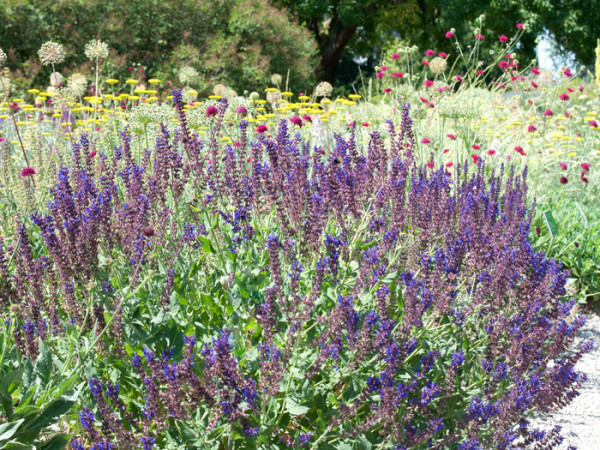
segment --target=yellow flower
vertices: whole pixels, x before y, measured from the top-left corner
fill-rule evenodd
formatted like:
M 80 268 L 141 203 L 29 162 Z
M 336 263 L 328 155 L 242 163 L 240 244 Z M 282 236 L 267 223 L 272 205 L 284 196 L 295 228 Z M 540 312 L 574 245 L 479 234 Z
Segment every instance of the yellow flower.
M 26 92 L 34 94 L 38 94 L 40 91 L 37 89 L 30 89 Z
M 128 84 L 138 84 L 138 80 L 136 79 L 127 79 L 126 82 Z
M 570 152 L 572 153 L 568 153 L 567 156 L 569 157 L 576 156 L 576 152 Z
M 305 96 L 299 96 L 298 99 L 302 101 L 310 100 L 309 99 L 310 97 L 303 95 Z
M 160 79 L 156 79 L 152 78 L 154 79 L 150 79 L 147 81 L 151 84 L 156 84 L 161 83 L 161 80 Z
M 24 102 L 24 100 L 19 98 L 15 98 L 17 99 L 13 99 L 13 102 L 17 103 L 22 102 Z
M 359 99 L 363 96 L 356 94 L 350 94 L 348 97 L 352 99 Z
M 267 88 L 266 87 L 265 92 L 276 92 L 279 90 L 275 88 Z
M 293 93 L 291 92 L 283 92 L 280 94 L 284 97 L 288 97 L 293 96 Z
M 105 80 L 105 83 L 110 84 L 110 85 L 118 83 L 118 80 L 116 79 L 109 79 Z M 137 81 L 136 82 L 137 84 Z
M 221 96 L 217 95 L 209 95 L 208 98 L 211 99 L 218 100 L 222 98 Z

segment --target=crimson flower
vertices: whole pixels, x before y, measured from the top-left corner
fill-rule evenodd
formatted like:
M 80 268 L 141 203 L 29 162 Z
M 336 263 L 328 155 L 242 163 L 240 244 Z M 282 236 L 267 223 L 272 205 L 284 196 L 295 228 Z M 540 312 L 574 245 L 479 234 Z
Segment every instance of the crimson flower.
M 500 35 L 499 37 L 499 41 L 503 43 L 504 43 L 508 42 L 509 38 L 508 37 L 504 35 Z
M 425 51 L 424 55 L 427 56 L 434 56 L 435 54 L 435 52 L 431 49 L 429 49 Z
M 421 141 L 422 144 L 427 144 L 431 143 L 430 139 L 426 138 L 423 138 Z
M 269 128 L 265 125 L 259 125 L 256 130 L 257 133 L 263 133 L 267 131 L 268 129 Z
M 476 154 L 472 154 L 471 157 L 473 160 L 474 164 L 478 164 L 480 161 L 480 156 Z
M 568 178 L 563 176 L 563 177 L 560 178 L 560 183 L 563 184 L 563 185 L 568 183 Z
M 514 149 L 516 152 L 523 156 L 526 156 L 526 153 L 521 146 L 516 146 Z
M 589 125 L 594 128 L 597 128 L 599 126 L 597 121 L 593 120 L 591 120 L 590 122 L 589 120 Z
M 292 123 L 300 128 L 302 127 L 303 123 L 302 124 L 302 120 L 299 116 L 295 116 L 289 119 Z
M 544 116 L 553 116 L 554 113 L 553 112 L 551 109 L 546 109 L 544 112 Z
M 33 176 L 33 175 L 37 174 L 36 170 L 34 168 L 30 167 L 26 167 L 21 170 L 20 176 L 23 177 Z
M 397 53 L 393 53 L 391 57 L 392 60 L 396 60 L 400 59 L 400 55 Z
M 530 132 L 534 132 L 538 129 L 532 124 L 530 124 L 527 129 L 529 133 Z
M 451 31 L 447 31 L 445 34 L 446 39 L 450 39 L 454 37 L 455 35 L 455 33 Z
M 520 29 L 518 30 L 523 30 L 524 28 L 524 24 L 522 23 L 518 23 L 517 25 L 516 23 L 516 28 Z
M 584 172 L 584 173 L 590 170 L 591 167 L 589 163 L 581 163 L 580 166 Z
M 207 107 L 206 112 L 206 117 L 209 118 L 213 116 L 216 116 L 218 113 L 219 112 L 217 107 L 213 105 L 211 105 Z
M 488 155 L 493 156 L 496 152 L 496 150 L 492 149 L 491 149 L 487 151 Z
M 564 170 L 567 170 L 568 167 L 566 163 L 565 162 L 561 162 L 560 164 L 559 162 L 559 166 Z
M 564 93 L 560 95 L 560 100 L 564 101 L 568 101 L 569 99 L 569 95 L 565 93 Z

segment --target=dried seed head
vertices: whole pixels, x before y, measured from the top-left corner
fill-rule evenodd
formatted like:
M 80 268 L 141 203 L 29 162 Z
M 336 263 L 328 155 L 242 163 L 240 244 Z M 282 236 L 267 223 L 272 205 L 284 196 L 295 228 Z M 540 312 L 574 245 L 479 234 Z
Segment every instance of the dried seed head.
M 91 40 L 86 46 L 84 51 L 85 55 L 89 60 L 94 61 L 102 60 L 107 58 L 109 54 L 109 49 L 106 43 L 99 40 Z
M 43 65 L 58 64 L 63 62 L 65 58 L 65 53 L 64 48 L 61 44 L 52 41 L 48 41 L 42 45 L 39 51 L 38 50 L 38 55 Z

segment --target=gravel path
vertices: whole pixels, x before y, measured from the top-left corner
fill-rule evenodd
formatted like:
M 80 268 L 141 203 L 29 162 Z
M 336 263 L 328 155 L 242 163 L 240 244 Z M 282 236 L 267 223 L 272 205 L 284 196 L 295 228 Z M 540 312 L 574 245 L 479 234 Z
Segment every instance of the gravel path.
M 587 313 L 588 320 L 585 325 L 580 331 L 575 343 L 577 349 L 587 340 L 594 339 L 595 343 L 593 350 L 582 357 L 576 367 L 577 371 L 582 371 L 588 375 L 588 379 L 581 389 L 581 393 L 570 405 L 556 413 L 542 416 L 533 422 L 538 426 L 548 430 L 557 425 L 562 426 L 562 435 L 566 438 L 560 449 L 567 448 L 569 444 L 575 446 L 580 450 L 600 450 L 600 315 L 592 313 Z

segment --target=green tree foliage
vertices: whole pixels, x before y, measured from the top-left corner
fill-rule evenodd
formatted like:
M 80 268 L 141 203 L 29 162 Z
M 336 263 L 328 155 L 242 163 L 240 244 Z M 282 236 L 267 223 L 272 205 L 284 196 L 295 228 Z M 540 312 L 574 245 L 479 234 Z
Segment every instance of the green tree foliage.
M 459 39 L 468 45 L 468 39 L 472 40 L 478 17 L 485 13 L 485 18 L 481 33 L 487 40 L 497 40 L 499 35 L 513 36 L 516 23 L 524 23 L 528 30 L 520 40 L 518 50 L 523 61 L 535 58 L 536 37 L 544 33 L 549 33 L 564 51 L 573 52 L 581 63 L 588 65 L 593 63 L 596 38 L 600 37 L 600 11 L 595 0 L 384 0 L 273 0 L 276 4 L 283 5 L 313 33 L 319 46 L 320 60 L 317 70 L 319 78 L 332 82 L 348 78 L 336 73 L 340 61 L 347 61 L 347 55 L 358 56 L 369 56 L 377 53 L 385 40 L 391 37 L 399 37 L 405 42 L 447 53 L 455 52 L 452 42 L 444 37 L 447 30 L 454 28 Z
M 43 41 L 54 40 L 61 42 L 67 50 L 67 59 L 63 67 L 85 69 L 86 59 L 82 51 L 86 41 L 95 38 L 107 42 L 111 49 L 111 59 L 106 62 L 112 70 L 107 75 L 126 74 L 128 66 L 140 64 L 152 76 L 163 76 L 174 81 L 178 67 L 173 66 L 172 57 L 183 65 L 192 65 L 199 73 L 198 88 L 206 88 L 217 83 L 223 83 L 237 90 L 256 89 L 267 83 L 272 73 L 280 73 L 285 77 L 289 68 L 290 82 L 297 86 L 307 85 L 311 80 L 316 46 L 308 31 L 289 19 L 286 12 L 269 4 L 267 0 L 58 0 L 7 0 L 0 3 L 0 45 L 9 55 L 10 68 L 26 80 L 37 76 L 36 82 L 46 82 L 50 69 L 42 68 L 37 58 L 37 52 Z

